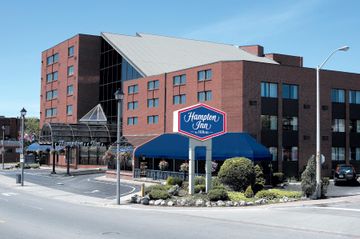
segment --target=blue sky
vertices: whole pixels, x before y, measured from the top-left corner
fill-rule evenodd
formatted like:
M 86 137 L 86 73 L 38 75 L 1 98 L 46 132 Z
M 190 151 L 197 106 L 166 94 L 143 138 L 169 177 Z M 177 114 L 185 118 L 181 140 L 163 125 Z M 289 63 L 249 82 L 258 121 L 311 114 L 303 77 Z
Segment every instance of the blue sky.
M 129 0 L 84 0 L 40 1 L 13 0 L 2 2 L 0 6 L 0 24 L 1 28 L 0 47 L 0 114 L 9 117 L 18 116 L 22 106 L 28 110 L 28 116 L 39 116 L 40 106 L 40 82 L 41 52 L 46 49 L 78 33 L 94 34 L 98 35 L 102 32 L 112 32 L 132 35 L 138 32 L 150 33 L 240 45 L 260 44 L 264 46 L 266 53 L 279 53 L 303 56 L 305 67 L 314 67 L 322 62 L 332 50 L 344 45 L 352 47 L 347 53 L 339 52 L 331 58 L 324 68 L 328 69 L 360 73 L 360 17 L 359 13 L 360 1 L 314 0 L 293 1 L 289 0 L 278 1 L 204 0 L 181 1 L 161 0 L 143 1 Z

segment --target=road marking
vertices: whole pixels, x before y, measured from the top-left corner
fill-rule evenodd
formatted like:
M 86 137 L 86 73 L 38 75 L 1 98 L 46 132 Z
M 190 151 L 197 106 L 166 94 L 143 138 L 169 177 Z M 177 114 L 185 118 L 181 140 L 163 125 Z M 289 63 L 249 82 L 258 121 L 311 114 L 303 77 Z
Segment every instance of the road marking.
M 301 207 L 304 208 L 318 209 L 329 210 L 334 210 L 345 211 L 360 212 L 360 209 L 347 208 L 333 207 L 318 207 L 315 206 L 311 207 Z
M 14 193 L 11 192 L 7 193 L 2 193 L 3 196 L 7 196 L 8 197 L 18 195 L 18 193 Z
M 6 223 L 5 222 L 4 220 L 0 220 L 0 224 L 2 223 Z

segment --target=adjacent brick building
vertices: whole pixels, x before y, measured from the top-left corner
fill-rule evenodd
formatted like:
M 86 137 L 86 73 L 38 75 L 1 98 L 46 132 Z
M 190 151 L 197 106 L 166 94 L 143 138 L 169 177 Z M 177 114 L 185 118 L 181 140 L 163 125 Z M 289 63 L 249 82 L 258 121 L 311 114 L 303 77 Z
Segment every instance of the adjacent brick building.
M 20 119 L 16 118 L 6 118 L 0 115 L 0 151 L 3 146 L 2 141 L 3 143 L 3 135 L 4 137 L 4 145 L 5 149 L 4 156 L 4 162 L 7 163 L 11 162 L 15 162 L 19 160 L 19 155 L 20 154 L 16 153 L 16 148 L 19 148 L 19 143 L 18 139 L 19 135 L 19 132 L 21 128 L 21 123 Z M 0 152 L 0 162 L 2 162 L 2 155 Z M 3 127 L 4 125 L 4 129 L 3 131 Z
M 93 68 L 94 75 L 99 74 L 98 86 L 86 91 L 89 96 L 78 94 L 74 100 L 78 110 L 87 108 L 79 105 L 81 101 L 100 95 L 96 102 L 100 102 L 110 122 L 116 122 L 116 104 L 113 93 L 122 86 L 124 91 L 123 134 L 130 138 L 144 138 L 172 131 L 172 118 L 173 111 L 201 102 L 228 112 L 228 132 L 248 132 L 261 143 L 268 147 L 273 155 L 272 168 L 276 171 L 283 171 L 289 176 L 298 176 L 306 164 L 308 158 L 315 153 L 315 96 L 315 69 L 303 67 L 303 57 L 278 54 L 265 54 L 262 46 L 246 46 L 240 47 L 229 45 L 144 34 L 129 36 L 106 33 L 102 33 L 100 37 L 94 37 L 96 44 L 101 45 L 100 52 L 91 50 L 94 57 L 98 54 L 100 68 Z M 325 175 L 329 175 L 337 163 L 350 163 L 360 169 L 360 74 L 321 70 L 321 150 L 326 159 L 323 169 Z M 64 109 L 67 99 L 59 97 L 54 103 L 46 102 L 42 94 L 42 121 L 53 120 L 57 122 L 76 122 L 77 117 L 67 117 Z M 63 107 L 56 117 L 46 119 L 44 113 L 47 108 L 54 105 Z M 56 51 L 49 50 L 43 53 L 43 61 Z M 52 89 L 46 89 L 42 80 L 42 93 Z M 44 70 L 50 68 L 43 65 L 43 75 L 50 72 Z M 63 92 L 66 86 L 59 83 Z M 83 86 L 78 85 L 79 93 Z

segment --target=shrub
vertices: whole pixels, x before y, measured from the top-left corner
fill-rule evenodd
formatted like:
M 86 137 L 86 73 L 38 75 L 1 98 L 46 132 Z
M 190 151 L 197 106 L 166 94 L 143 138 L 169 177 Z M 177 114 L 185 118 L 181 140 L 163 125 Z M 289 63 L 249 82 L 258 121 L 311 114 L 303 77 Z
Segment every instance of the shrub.
M 329 185 L 329 178 L 327 177 L 323 177 L 321 181 L 321 198 L 325 198 L 326 197 L 327 189 Z
M 263 190 L 258 192 L 255 196 L 258 198 L 265 198 L 269 200 L 273 200 L 273 199 L 286 197 L 291 198 L 300 198 L 301 196 L 301 192 L 297 191 L 289 191 L 277 189 L 270 189 L 268 190 Z
M 253 184 L 255 179 L 254 167 L 252 163 L 249 159 L 241 157 L 238 157 L 225 160 L 224 164 L 221 167 L 219 171 L 218 176 L 222 183 L 229 186 L 231 188 L 236 191 L 244 191 L 248 186 Z
M 257 165 L 254 167 L 255 177 L 255 183 L 252 188 L 253 188 L 254 194 L 255 194 L 259 191 L 260 191 L 264 188 L 265 182 L 264 175 L 262 169 L 259 165 Z
M 169 185 L 177 185 L 181 187 L 183 182 L 183 180 L 177 177 L 175 177 L 169 176 L 167 179 L 166 184 Z
M 218 177 L 212 177 L 212 188 L 218 187 L 219 186 L 223 186 L 223 185 Z
M 145 188 L 145 194 L 149 194 L 151 192 L 149 191 L 156 190 L 161 190 L 166 191 L 170 189 L 171 187 L 171 185 L 152 185 L 150 186 Z
M 308 161 L 306 168 L 302 174 L 301 177 L 301 186 L 303 194 L 308 197 L 312 195 L 315 192 L 316 188 L 316 165 L 315 158 L 313 155 Z
M 248 198 L 245 197 L 244 193 L 240 192 L 235 192 L 231 191 L 233 192 L 228 192 L 228 196 L 231 201 L 248 201 Z
M 201 176 L 196 176 L 194 180 L 194 185 L 205 185 L 205 177 Z
M 184 173 L 189 171 L 189 164 L 185 162 L 186 163 L 182 163 L 180 166 L 180 167 L 179 171 L 184 172 Z
M 156 200 L 159 199 L 166 199 L 170 197 L 169 193 L 165 190 L 154 189 L 150 191 L 149 195 L 150 199 Z
M 159 163 L 159 165 L 158 165 L 160 170 L 163 171 L 167 169 L 169 165 L 169 163 L 167 161 L 163 160 L 162 159 Z
M 271 190 L 262 190 L 258 192 L 257 192 L 255 196 L 258 198 L 264 198 L 268 200 L 272 200 L 276 198 L 277 198 L 277 194 Z
M 244 194 L 246 198 L 250 198 L 254 197 L 254 193 L 250 185 L 246 188 L 246 189 Z
M 209 200 L 212 201 L 224 200 L 228 200 L 228 195 L 226 190 L 222 189 L 211 189 L 213 190 L 209 190 L 208 195 Z
M 206 186 L 202 184 L 200 185 L 195 185 L 194 190 L 195 193 L 199 193 L 201 190 L 201 192 L 205 192 L 206 190 Z
M 284 173 L 280 172 L 275 172 L 277 173 L 273 173 L 272 178 L 272 185 L 275 186 L 279 184 L 284 182 Z

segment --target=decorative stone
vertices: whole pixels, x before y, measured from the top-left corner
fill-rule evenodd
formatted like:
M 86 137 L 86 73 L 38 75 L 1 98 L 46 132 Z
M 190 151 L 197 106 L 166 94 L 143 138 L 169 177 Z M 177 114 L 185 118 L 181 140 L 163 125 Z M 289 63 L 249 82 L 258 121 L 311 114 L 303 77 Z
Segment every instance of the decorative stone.
M 169 194 L 173 196 L 177 196 L 179 194 L 180 188 L 178 185 L 175 185 L 171 187 L 168 191 Z
M 239 201 L 239 206 L 246 206 L 246 201 Z
M 239 206 L 239 203 L 238 202 L 234 202 L 233 205 L 235 207 Z
M 222 200 L 218 200 L 217 202 L 217 206 L 224 207 L 225 205 L 225 204 Z
M 187 204 L 187 200 L 185 199 L 181 199 L 180 202 L 179 206 L 180 205 L 181 206 L 185 206 Z
M 161 199 L 159 199 L 155 201 L 154 204 L 155 206 L 159 206 L 162 202 L 164 200 Z
M 217 205 L 217 202 L 211 202 L 211 206 L 214 207 L 218 206 Z
M 246 202 L 247 207 L 248 206 L 250 206 L 254 205 L 254 202 Z
M 212 206 L 211 202 L 207 201 L 205 204 L 206 207 L 211 207 Z
M 149 198 L 145 197 L 142 199 L 142 204 L 145 205 L 149 205 L 149 200 L 150 202 Z
M 232 207 L 233 206 L 233 202 L 231 201 L 226 201 L 225 203 L 226 207 Z
M 138 198 L 137 196 L 136 203 L 140 204 L 142 202 L 142 198 L 139 196 Z
M 174 201 L 171 201 L 171 200 L 167 202 L 167 206 L 174 206 L 175 205 Z
M 136 194 L 132 196 L 130 200 L 131 203 L 136 203 L 137 201 L 138 195 Z
M 197 199 L 195 202 L 195 206 L 197 207 L 201 207 L 205 205 L 205 203 L 203 199 Z
M 166 201 L 162 200 L 160 204 L 161 206 L 165 206 L 166 205 Z
M 149 205 L 154 205 L 155 201 L 156 200 L 150 200 L 149 203 Z

